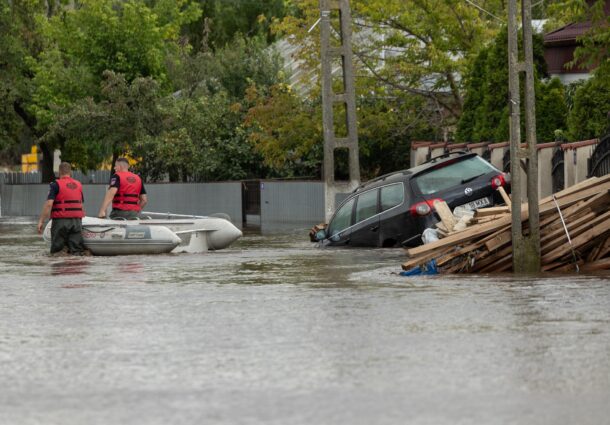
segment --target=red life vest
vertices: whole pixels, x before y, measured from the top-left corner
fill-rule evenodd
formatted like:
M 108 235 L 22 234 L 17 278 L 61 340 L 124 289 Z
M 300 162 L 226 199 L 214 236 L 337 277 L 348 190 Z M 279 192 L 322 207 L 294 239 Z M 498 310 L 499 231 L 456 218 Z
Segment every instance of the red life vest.
M 113 199 L 112 204 L 113 209 L 136 211 L 140 211 L 141 209 L 139 205 L 139 198 L 142 188 L 142 183 L 141 178 L 137 175 L 127 171 L 122 172 L 116 172 L 115 174 L 119 176 L 119 188 Z
M 59 191 L 54 200 L 50 218 L 80 218 L 84 217 L 84 214 L 82 201 L 83 197 L 82 190 L 82 186 L 80 182 L 68 176 L 64 176 L 55 181 L 59 187 Z

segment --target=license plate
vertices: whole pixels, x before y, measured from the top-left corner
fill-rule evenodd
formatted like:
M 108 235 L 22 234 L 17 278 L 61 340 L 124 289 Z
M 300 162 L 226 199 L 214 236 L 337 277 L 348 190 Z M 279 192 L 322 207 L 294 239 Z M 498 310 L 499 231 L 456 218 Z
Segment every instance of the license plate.
M 461 207 L 473 210 L 489 206 L 492 204 L 490 197 L 485 197 L 470 202 L 462 205 L 459 206 Z

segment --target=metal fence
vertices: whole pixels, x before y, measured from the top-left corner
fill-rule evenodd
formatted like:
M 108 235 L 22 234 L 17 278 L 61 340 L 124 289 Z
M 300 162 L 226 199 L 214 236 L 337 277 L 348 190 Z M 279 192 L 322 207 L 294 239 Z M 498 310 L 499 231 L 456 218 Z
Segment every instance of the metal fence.
M 149 202 L 146 209 L 150 211 L 208 215 L 215 213 L 227 213 L 235 224 L 241 225 L 246 216 L 254 214 L 247 223 L 267 229 L 296 225 L 301 227 L 315 224 L 324 220 L 324 183 L 319 181 L 261 181 L 249 182 L 177 183 L 146 183 Z M 34 216 L 39 214 L 42 204 L 46 198 L 49 186 L 45 183 L 29 183 L 40 179 L 39 173 L 5 173 L 0 175 L 5 180 L 5 184 L 0 184 L 0 216 Z M 101 173 L 75 175 L 82 181 L 85 200 L 85 208 L 88 215 L 96 215 L 107 188 L 105 184 L 109 180 L 109 171 L 105 176 Z M 86 180 L 92 180 L 103 184 L 91 184 Z M 17 181 L 28 181 L 28 183 L 17 183 Z
M 210 215 L 216 213 L 224 213 L 229 215 L 234 223 L 240 226 L 242 213 L 241 182 L 229 182 L 227 183 L 212 183 L 150 184 L 146 185 L 149 201 L 146 210 L 160 212 L 169 212 L 183 214 Z M 49 188 L 48 184 L 5 184 L 0 186 L 0 216 L 34 216 L 38 215 L 47 196 Z M 86 214 L 90 216 L 96 216 L 106 191 L 106 186 L 99 184 L 83 184 Z
M 606 135 L 601 138 L 599 143 L 592 154 L 588 164 L 588 176 L 591 177 L 595 176 L 599 177 L 610 174 L 610 131 Z
M 6 172 L 0 173 L 0 183 L 10 185 L 33 184 L 40 184 L 42 181 L 42 173 L 37 171 L 35 172 Z M 72 177 L 84 184 L 98 184 L 102 183 L 104 184 L 108 183 L 111 175 L 111 170 L 93 170 L 86 173 L 79 171 L 74 171 Z
M 261 226 L 263 230 L 270 230 L 281 227 L 290 226 L 307 227 L 324 221 L 324 183 L 316 181 L 261 181 L 260 194 L 261 204 Z

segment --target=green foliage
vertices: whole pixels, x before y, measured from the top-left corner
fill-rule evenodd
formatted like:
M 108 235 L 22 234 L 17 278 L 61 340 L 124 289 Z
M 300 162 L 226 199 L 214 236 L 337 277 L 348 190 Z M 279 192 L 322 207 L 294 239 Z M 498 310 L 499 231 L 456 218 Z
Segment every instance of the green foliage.
M 574 104 L 568 118 L 568 127 L 570 137 L 575 140 L 584 140 L 599 137 L 610 129 L 610 63 L 606 63 L 598 68 L 597 68 L 592 77 L 577 88 L 574 97 Z
M 322 120 L 320 104 L 303 101 L 290 90 L 288 86 L 281 84 L 272 86 L 269 96 L 265 96 L 254 85 L 249 88 L 247 98 L 252 105 L 245 118 L 245 125 L 249 132 L 249 140 L 264 159 L 266 165 L 280 174 L 282 170 L 293 168 L 299 164 L 306 174 L 313 175 L 318 175 L 323 156 L 322 151 Z
M 26 61 L 29 56 L 38 54 L 41 50 L 42 38 L 36 27 L 35 18 L 36 14 L 46 9 L 45 2 L 34 0 L 15 0 L 11 2 L 1 2 L 0 7 L 0 161 L 11 163 L 18 161 L 20 152 L 29 151 L 33 136 L 35 120 L 27 114 L 26 108 L 31 84 L 30 79 L 31 75 Z
M 381 85 L 388 86 L 394 90 L 393 96 L 420 96 L 443 111 L 445 118 L 440 124 L 449 129 L 462 112 L 462 83 L 459 76 L 464 75 L 470 63 L 489 38 L 493 37 L 498 29 L 498 21 L 469 4 L 454 0 L 426 0 L 411 2 L 400 0 L 356 0 L 351 2 L 354 18 L 354 52 L 358 59 L 356 66 L 366 68 L 359 75 L 371 74 L 375 77 L 370 88 Z M 309 32 L 311 25 L 318 19 L 318 0 L 304 0 L 298 3 L 299 14 L 286 17 L 283 21 L 274 26 L 275 30 L 291 37 L 294 44 L 300 47 L 299 57 L 314 70 L 319 59 L 319 28 Z M 494 0 L 485 3 L 485 7 L 498 16 L 502 14 L 503 2 Z M 430 126 L 440 123 L 431 121 Z
M 506 28 L 500 32 L 491 46 L 481 51 L 466 78 L 466 93 L 463 113 L 458 123 L 456 137 L 457 141 L 470 142 L 487 141 L 498 142 L 505 141 L 509 138 L 508 75 L 508 49 L 507 33 Z M 540 79 L 546 77 L 546 65 L 543 55 L 543 43 L 541 35 L 534 35 L 533 42 L 537 130 L 537 141 L 553 141 L 555 130 L 565 128 L 566 108 L 561 84 L 555 80 L 545 83 Z M 524 108 L 523 80 L 521 80 L 521 104 Z M 525 119 L 522 117 L 522 127 Z
M 65 141 L 59 136 L 70 131 L 63 131 L 65 117 L 74 114 L 104 113 L 115 118 L 111 111 L 98 109 L 103 106 L 113 105 L 108 93 L 100 93 L 100 87 L 109 88 L 103 81 L 105 72 L 120 73 L 126 84 L 139 78 L 153 78 L 163 87 L 168 89 L 166 63 L 169 55 L 180 50 L 177 43 L 181 27 L 198 18 L 201 12 L 197 5 L 193 5 L 187 0 L 172 1 L 164 0 L 156 1 L 154 10 L 142 0 L 81 0 L 78 6 L 58 10 L 57 14 L 50 17 L 42 13 L 36 14 L 37 28 L 44 40 L 41 52 L 28 58 L 27 62 L 31 75 L 31 92 L 24 109 L 33 116 L 37 133 L 43 136 L 43 142 L 51 147 L 63 147 L 67 157 L 75 157 L 75 151 L 83 156 L 73 161 L 84 166 L 98 163 L 100 153 L 104 151 L 117 151 L 119 142 L 105 138 L 97 141 L 97 145 L 110 146 L 106 149 L 92 149 L 96 144 L 76 145 L 84 140 L 80 134 Z M 121 136 L 123 122 L 119 120 L 117 137 Z
M 28 109 L 36 119 L 36 128 L 42 133 L 53 123 L 57 114 L 65 107 L 69 106 L 76 100 L 95 94 L 97 89 L 97 82 L 89 68 L 84 65 L 66 63 L 60 51 L 55 47 L 42 52 L 36 60 L 29 58 L 28 63 L 34 75 L 31 81 L 33 88 Z
M 215 58 L 218 73 L 217 77 L 224 88 L 235 98 L 243 98 L 248 86 L 253 83 L 260 87 L 268 87 L 283 81 L 283 64 L 279 55 L 275 50 L 267 46 L 264 40 L 260 37 L 246 38 L 237 35 L 231 43 L 216 53 Z
M 221 48 L 232 42 L 236 34 L 242 34 L 247 38 L 259 35 L 265 38 L 268 43 L 274 40 L 269 28 L 273 20 L 282 18 L 285 13 L 285 0 L 198 0 L 203 13 L 200 19 L 188 26 L 186 33 L 191 43 L 196 49 L 205 51 L 210 47 L 214 50 Z
M 256 33 L 265 31 L 274 16 L 282 16 L 284 0 L 254 1 L 129 0 L 81 0 L 76 7 L 63 7 L 59 1 L 17 0 L 0 7 L 0 62 L 9 66 L 0 68 L 0 87 L 5 94 L 0 105 L 7 113 L 2 116 L 1 140 L 18 138 L 19 127 L 10 125 L 26 121 L 36 131 L 45 146 L 62 148 L 62 160 L 69 160 L 82 169 L 94 169 L 111 156 L 128 153 L 140 160 L 139 165 L 145 175 L 157 180 L 167 175 L 173 180 L 214 180 L 263 176 L 260 157 L 255 153 L 242 124 L 244 112 L 240 104 L 248 84 L 256 84 L 263 89 L 282 80 L 280 57 L 267 44 L 263 36 L 251 37 Z M 204 49 L 193 56 L 187 39 L 181 36 L 188 25 L 197 21 L 202 23 L 202 8 L 206 12 L 212 31 L 210 41 L 215 47 L 214 51 Z M 16 118 L 10 113 L 16 100 L 22 101 L 24 117 Z M 248 36 L 235 35 L 238 31 Z
M 323 157 L 322 114 L 321 103 L 301 99 L 285 85 L 273 86 L 267 95 L 260 93 L 254 85 L 248 92 L 248 99 L 253 104 L 248 111 L 245 122 L 249 132 L 249 140 L 264 159 L 266 164 L 279 176 L 288 177 L 303 175 L 308 176 L 320 176 Z M 410 141 L 414 138 L 422 138 L 427 139 L 435 136 L 427 124 L 427 119 L 420 119 L 427 114 L 424 100 L 417 96 L 405 97 L 393 100 L 383 96 L 383 89 L 357 98 L 357 110 L 359 133 L 359 151 L 361 173 L 363 180 L 398 169 L 409 168 Z M 336 135 L 341 129 L 335 129 Z M 335 162 L 339 162 L 339 158 L 335 157 Z
M 257 176 L 257 164 L 260 160 L 245 139 L 245 133 L 241 128 L 242 114 L 239 105 L 233 105 L 227 93 L 221 90 L 212 94 L 203 88 L 186 95 L 165 95 L 158 82 L 151 78 L 137 78 L 130 83 L 122 75 L 107 71 L 103 82 L 100 101 L 96 101 L 91 97 L 77 101 L 71 108 L 61 114 L 47 135 L 47 139 L 65 140 L 62 149 L 62 158 L 71 162 L 81 169 L 95 169 L 112 155 L 128 154 L 138 160 L 137 168 L 148 180 L 158 180 L 169 176 L 171 181 L 227 180 Z
M 484 139 L 483 132 L 483 118 L 485 118 L 485 108 L 484 103 L 486 91 L 482 89 L 486 86 L 486 79 L 490 77 L 487 73 L 488 56 L 491 51 L 488 49 L 483 49 L 472 64 L 472 67 L 466 77 L 467 81 L 466 86 L 466 94 L 463 108 L 463 112 L 458 123 L 455 138 L 460 141 L 472 141 Z
M 89 67 L 91 73 L 99 80 L 106 69 L 125 75 L 128 82 L 138 77 L 152 77 L 162 82 L 166 80 L 165 61 L 168 53 L 176 50 L 181 27 L 199 17 L 200 9 L 184 0 L 176 1 L 163 0 L 156 3 L 156 10 L 149 7 L 141 0 L 83 0 L 79 8 L 65 10 L 62 14 L 41 22 L 51 46 L 56 45 L 64 57 Z
M 419 96 L 404 97 L 400 99 L 389 100 L 385 98 L 372 96 L 368 99 L 359 96 L 358 106 L 359 120 L 359 147 L 361 175 L 362 180 L 367 180 L 392 171 L 409 168 L 410 163 L 411 140 L 433 140 L 438 136 L 428 124 L 430 118 L 421 119 L 426 113 L 426 102 Z
M 96 102 L 92 97 L 80 99 L 64 110 L 57 118 L 43 140 L 50 142 L 59 141 L 62 146 L 62 160 L 67 160 L 83 170 L 95 169 L 105 160 L 114 155 L 128 153 L 133 142 L 148 136 L 156 136 L 162 131 L 164 118 L 158 106 L 161 96 L 161 90 L 158 83 L 151 78 L 138 78 L 129 83 L 123 75 L 108 71 L 104 74 L 100 95 L 100 100 Z
M 556 133 L 558 130 L 562 132 L 566 129 L 566 122 L 568 113 L 565 98 L 565 89 L 559 79 L 554 78 L 546 83 L 539 84 L 539 89 L 536 96 L 536 121 L 537 137 L 538 143 L 551 142 L 556 140 Z
M 241 117 L 239 109 L 231 106 L 226 93 L 221 92 L 211 95 L 199 94 L 191 98 L 168 96 L 160 104 L 164 122 L 162 131 L 157 135 L 148 135 L 135 141 L 132 145 L 131 154 L 139 159 L 139 171 L 149 179 L 158 180 L 168 175 L 171 181 L 207 181 L 236 179 L 252 177 L 251 169 L 256 166 L 257 159 L 239 128 Z
M 238 34 L 227 46 L 215 51 L 200 52 L 192 56 L 184 52 L 179 55 L 170 69 L 170 75 L 176 89 L 185 90 L 189 93 L 198 88 L 204 87 L 212 93 L 223 89 L 235 100 L 242 99 L 249 85 L 254 84 L 260 87 L 268 87 L 284 81 L 283 63 L 281 58 L 275 49 L 267 45 L 262 37 L 246 38 Z
M 19 38 L 14 35 L 16 30 L 16 25 L 13 19 L 10 7 L 5 1 L 0 4 L 0 151 L 4 151 L 10 148 L 14 140 L 18 137 L 21 127 L 19 120 L 14 111 L 13 103 L 21 96 L 24 89 L 24 80 L 22 76 L 24 65 L 25 50 Z

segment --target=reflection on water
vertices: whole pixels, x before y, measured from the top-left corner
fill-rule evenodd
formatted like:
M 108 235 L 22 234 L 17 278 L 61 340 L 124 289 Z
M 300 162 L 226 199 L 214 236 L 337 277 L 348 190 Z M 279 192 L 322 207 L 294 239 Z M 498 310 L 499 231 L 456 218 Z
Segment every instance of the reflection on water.
M 51 275 L 59 275 L 80 274 L 85 273 L 87 268 L 92 263 L 79 257 L 76 257 L 68 258 L 58 261 L 54 262 L 50 264 L 51 268 Z
M 368 250 L 315 249 L 308 241 L 306 228 L 271 234 L 248 233 L 229 250 L 193 255 L 55 258 L 35 233 L 34 222 L 0 220 L 0 384 L 0 424 L 167 424 L 171 423 L 326 424 L 606 424 L 610 411 L 610 280 L 608 275 L 547 275 L 523 277 L 508 275 L 402 277 L 397 274 L 405 254 L 400 249 Z

